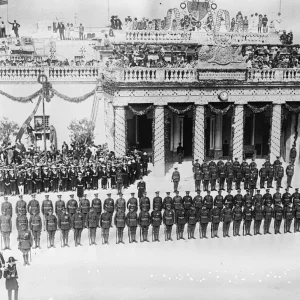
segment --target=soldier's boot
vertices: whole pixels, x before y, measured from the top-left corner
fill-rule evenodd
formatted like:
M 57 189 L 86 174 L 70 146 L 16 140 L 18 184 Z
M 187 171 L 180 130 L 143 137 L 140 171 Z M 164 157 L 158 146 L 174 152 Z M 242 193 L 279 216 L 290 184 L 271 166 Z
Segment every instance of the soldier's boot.
M 190 232 L 189 228 L 187 232 L 188 234 L 188 239 L 190 239 Z
M 65 241 L 66 241 L 65 246 L 70 247 L 68 243 L 68 236 L 66 236 Z
M 40 237 L 37 241 L 37 246 L 40 250 L 41 249 L 40 242 Z
M 78 239 L 78 245 L 82 246 L 81 241 L 81 234 L 79 234 Z
M 182 230 L 181 233 L 181 239 L 185 240 L 185 238 L 183 236 L 184 230 Z
M 125 244 L 124 240 L 123 239 L 124 232 L 122 230 L 121 235 L 121 243 L 124 244 Z
M 138 243 L 138 241 L 136 239 L 136 231 L 133 235 L 133 241 L 134 243 Z
M 27 262 L 26 264 L 26 254 L 23 254 L 23 259 L 24 261 L 23 266 L 26 266 Z
M 29 253 L 25 254 L 26 262 L 27 265 L 30 265 L 29 260 L 28 256 L 29 258 L 29 254 L 27 254 Z
M 192 239 L 196 239 L 195 236 L 195 228 L 193 228 L 192 235 Z
M 109 245 L 109 233 L 107 233 L 106 238 L 106 244 Z

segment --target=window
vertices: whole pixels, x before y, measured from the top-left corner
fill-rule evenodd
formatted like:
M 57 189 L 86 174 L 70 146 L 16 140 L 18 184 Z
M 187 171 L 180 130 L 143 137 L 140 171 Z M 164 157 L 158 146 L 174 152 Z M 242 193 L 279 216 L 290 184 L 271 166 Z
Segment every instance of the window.
M 44 123 L 43 116 L 35 116 L 34 119 L 34 124 L 35 130 L 42 130 L 44 125 Z M 45 116 L 45 125 L 46 129 L 49 129 L 49 116 Z
M 215 133 L 215 119 L 216 118 L 212 117 L 210 119 L 210 150 L 213 150 L 215 147 L 215 137 L 214 139 Z

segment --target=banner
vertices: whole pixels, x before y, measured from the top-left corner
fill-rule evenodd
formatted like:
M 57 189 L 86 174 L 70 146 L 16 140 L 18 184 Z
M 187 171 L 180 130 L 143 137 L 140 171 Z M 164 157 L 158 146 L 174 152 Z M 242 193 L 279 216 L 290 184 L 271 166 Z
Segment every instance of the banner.
M 187 6 L 189 13 L 192 13 L 196 11 L 197 13 L 196 15 L 198 19 L 198 21 L 200 21 L 205 17 L 208 12 L 209 2 L 200 2 L 188 1 L 187 4 Z
M 28 126 L 29 126 L 33 118 L 36 113 L 41 102 L 43 98 L 42 95 L 40 95 L 37 103 L 36 106 L 31 114 L 26 120 L 20 129 L 16 137 L 16 141 L 21 139 L 27 127 Z
M 0 0 L 0 6 L 3 5 L 7 5 L 8 4 L 8 0 Z

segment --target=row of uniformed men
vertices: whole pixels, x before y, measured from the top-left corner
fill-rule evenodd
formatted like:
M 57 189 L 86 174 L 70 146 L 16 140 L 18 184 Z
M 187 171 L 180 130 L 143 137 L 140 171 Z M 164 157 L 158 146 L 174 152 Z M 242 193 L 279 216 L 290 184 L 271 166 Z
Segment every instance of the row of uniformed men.
M 272 217 L 275 221 L 275 234 L 280 233 L 279 230 L 282 220 L 285 219 L 285 232 L 290 232 L 291 223 L 294 218 L 294 232 L 299 231 L 300 217 L 300 195 L 297 188 L 293 196 L 287 191 L 281 196 L 279 189 L 273 196 L 268 193 L 263 196 L 259 192 L 252 198 L 248 191 L 244 197 L 239 192 L 234 197 L 229 193 L 224 199 L 220 192 L 211 203 L 212 197 L 209 192 L 202 200 L 199 190 L 193 201 L 187 202 L 177 194 L 174 198 L 167 196 L 164 200 L 164 206 L 161 201 L 153 203 L 154 211 L 150 214 L 150 199 L 145 195 L 140 202 L 141 212 L 137 215 L 137 198 L 134 202 L 126 203 L 131 211 L 125 216 L 125 201 L 115 207 L 117 211 L 114 217 L 114 223 L 117 228 L 117 243 L 123 243 L 123 232 L 126 225 L 128 226 L 129 242 L 136 242 L 136 229 L 139 224 L 141 228 L 141 241 L 148 241 L 148 228 L 152 224 L 154 241 L 159 241 L 159 230 L 163 221 L 165 227 L 165 240 L 171 240 L 172 225 L 177 224 L 177 239 L 183 239 L 184 225 L 188 223 L 188 238 L 194 238 L 195 227 L 198 220 L 200 224 L 200 238 L 206 238 L 207 223 L 212 222 L 212 237 L 217 237 L 219 223 L 223 221 L 223 237 L 228 236 L 230 222 L 234 222 L 233 234 L 239 236 L 240 224 L 244 219 L 244 235 L 250 235 L 251 222 L 254 218 L 254 234 L 260 234 L 260 226 L 264 218 L 264 234 L 269 233 Z M 108 244 L 109 230 L 112 224 L 114 201 L 110 198 L 113 211 L 108 211 L 110 205 L 104 205 L 104 212 L 99 214 L 93 205 L 86 215 L 80 207 L 75 208 L 75 212 L 69 213 L 64 206 L 56 218 L 51 207 L 44 217 L 44 228 L 48 233 L 47 237 L 48 247 L 54 247 L 54 240 L 57 227 L 61 230 L 61 246 L 68 246 L 68 237 L 70 229 L 74 229 L 75 246 L 81 245 L 81 233 L 84 228 L 89 227 L 89 244 L 95 244 L 97 227 L 101 227 L 103 242 Z M 30 220 L 28 220 L 23 210 L 18 211 L 17 223 L 19 246 L 24 255 L 24 261 L 28 264 L 28 253 L 35 240 L 35 247 L 40 247 L 40 239 L 42 228 L 42 220 L 38 213 L 38 210 L 33 208 L 31 212 Z M 11 217 L 5 209 L 0 219 L 0 227 L 4 242 L 4 249 L 9 249 L 9 237 L 12 229 L 11 222 Z M 166 208 L 162 216 L 161 211 L 162 207 Z M 187 191 L 186 200 L 191 199 Z
M 272 165 L 268 158 L 258 171 L 257 165 L 254 158 L 249 165 L 245 159 L 241 164 L 236 157 L 234 163 L 229 159 L 225 164 L 221 159 L 216 163 L 212 161 L 208 163 L 204 161 L 201 165 L 196 158 L 193 168 L 195 184 L 195 189 L 197 190 L 201 188 L 201 182 L 203 182 L 203 189 L 208 190 L 209 183 L 211 186 L 211 190 L 216 190 L 216 183 L 219 182 L 219 189 L 224 190 L 225 182 L 226 178 L 227 190 L 232 189 L 233 182 L 235 182 L 235 189 L 241 189 L 241 183 L 244 182 L 244 189 L 250 189 L 251 193 L 257 186 L 258 177 L 260 177 L 260 189 L 264 188 L 267 181 L 267 188 L 272 188 L 273 181 L 276 181 L 276 187 L 282 187 L 282 179 L 286 173 L 287 179 L 287 187 L 291 187 L 291 184 L 294 173 L 294 165 L 292 161 L 285 169 L 282 167 L 282 163 L 279 156 Z M 171 179 L 174 181 L 174 189 L 176 180 L 180 179 L 180 174 L 178 177 L 178 172 L 176 169 Z

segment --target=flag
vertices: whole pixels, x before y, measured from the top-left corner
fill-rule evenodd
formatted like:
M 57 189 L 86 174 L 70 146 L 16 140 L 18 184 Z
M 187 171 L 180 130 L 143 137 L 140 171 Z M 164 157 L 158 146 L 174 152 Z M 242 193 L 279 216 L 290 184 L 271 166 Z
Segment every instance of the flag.
M 0 6 L 3 5 L 8 5 L 8 0 L 0 0 Z
M 28 125 L 30 125 L 31 122 L 33 118 L 37 111 L 43 97 L 40 94 L 39 99 L 36 105 L 36 106 L 31 114 L 26 120 L 20 129 L 16 137 L 16 141 L 21 139 Z
M 209 4 L 210 6 L 209 2 L 200 2 L 188 1 L 187 4 L 187 6 L 189 13 L 198 12 L 196 15 L 198 19 L 198 21 L 201 21 L 205 16 L 208 12 Z

